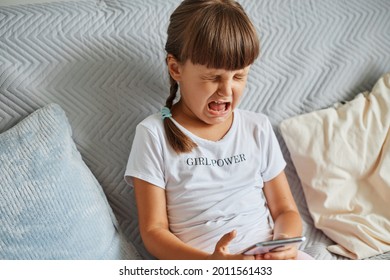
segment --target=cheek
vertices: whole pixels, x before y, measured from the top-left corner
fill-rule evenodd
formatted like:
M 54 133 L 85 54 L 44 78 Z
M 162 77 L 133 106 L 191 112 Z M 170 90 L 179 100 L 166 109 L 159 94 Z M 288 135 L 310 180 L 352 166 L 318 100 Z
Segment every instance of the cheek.
M 241 98 L 242 94 L 243 95 L 245 88 L 245 84 L 237 86 L 234 92 L 235 92 L 235 97 L 237 98 Z
M 181 98 L 186 101 L 187 104 L 192 104 L 195 108 L 199 108 L 203 105 L 207 103 L 209 96 L 207 93 L 209 89 L 210 88 L 203 86 L 205 85 L 193 84 L 187 84 L 181 86 Z
M 199 92 L 202 92 L 204 96 L 209 96 L 215 93 L 218 89 L 218 85 L 214 83 L 206 83 L 208 82 L 199 84 Z
M 210 97 L 214 95 L 218 88 L 214 85 L 206 83 L 202 84 L 195 85 L 193 89 L 192 89 L 194 93 L 193 96 L 194 100 L 195 100 L 200 103 L 207 103 Z

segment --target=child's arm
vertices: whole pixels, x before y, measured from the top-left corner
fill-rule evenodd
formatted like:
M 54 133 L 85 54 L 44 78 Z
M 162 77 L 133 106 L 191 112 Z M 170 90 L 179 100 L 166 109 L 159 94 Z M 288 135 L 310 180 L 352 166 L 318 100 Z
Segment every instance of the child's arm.
M 155 186 L 145 181 L 133 177 L 133 182 L 134 186 L 138 212 L 140 232 L 145 246 L 150 253 L 159 259 L 244 259 L 253 259 L 253 256 L 233 255 L 228 253 L 227 247 L 229 243 L 235 236 L 235 232 L 228 233 L 222 237 L 216 246 L 215 252 L 211 255 L 207 253 L 189 246 L 177 238 L 169 229 L 169 225 L 167 216 L 165 190 Z
M 265 182 L 264 191 L 268 206 L 272 217 L 274 221 L 274 239 L 282 239 L 284 238 L 301 236 L 302 232 L 302 221 L 292 194 L 286 177 L 283 170 L 278 176 L 267 182 Z M 265 254 L 264 258 L 281 259 L 294 259 L 297 255 L 297 246 L 290 246 L 284 251 L 269 253 Z

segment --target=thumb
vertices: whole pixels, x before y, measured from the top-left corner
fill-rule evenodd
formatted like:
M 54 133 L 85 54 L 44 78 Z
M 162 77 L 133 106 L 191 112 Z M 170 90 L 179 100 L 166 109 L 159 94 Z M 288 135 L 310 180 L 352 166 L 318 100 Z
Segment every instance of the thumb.
M 222 238 L 217 242 L 216 247 L 216 251 L 227 251 L 227 248 L 230 242 L 236 237 L 237 233 L 237 231 L 235 230 L 232 231 L 222 236 Z

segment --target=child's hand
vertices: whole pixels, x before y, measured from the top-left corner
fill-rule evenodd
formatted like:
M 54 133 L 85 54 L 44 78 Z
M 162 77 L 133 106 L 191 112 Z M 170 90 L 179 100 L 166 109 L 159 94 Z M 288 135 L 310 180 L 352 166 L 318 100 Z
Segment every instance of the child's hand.
M 257 259 L 270 260 L 294 260 L 297 258 L 298 250 L 296 245 L 290 245 L 292 246 L 287 246 L 283 247 L 283 249 L 270 252 L 266 253 L 259 258 L 255 258 Z
M 282 248 L 278 248 L 271 252 L 266 253 L 259 258 L 259 259 L 270 260 L 293 260 L 297 258 L 298 250 L 297 245 L 290 245 L 288 246 L 283 246 Z M 279 233 L 277 236 L 274 236 L 274 239 L 284 239 L 289 237 L 288 235 Z
M 256 256 L 248 256 L 240 254 L 230 254 L 228 248 L 229 243 L 235 238 L 237 233 L 236 230 L 234 230 L 226 234 L 218 241 L 216 245 L 215 250 L 209 257 L 208 259 L 215 260 L 227 259 L 234 260 L 254 260 Z

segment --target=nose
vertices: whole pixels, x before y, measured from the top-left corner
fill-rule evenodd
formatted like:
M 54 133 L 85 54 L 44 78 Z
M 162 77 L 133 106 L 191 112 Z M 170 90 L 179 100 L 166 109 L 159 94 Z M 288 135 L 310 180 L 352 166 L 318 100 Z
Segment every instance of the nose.
M 232 88 L 232 81 L 230 80 L 224 80 L 219 82 L 218 90 L 217 94 L 222 97 L 227 96 L 231 96 L 233 91 Z

